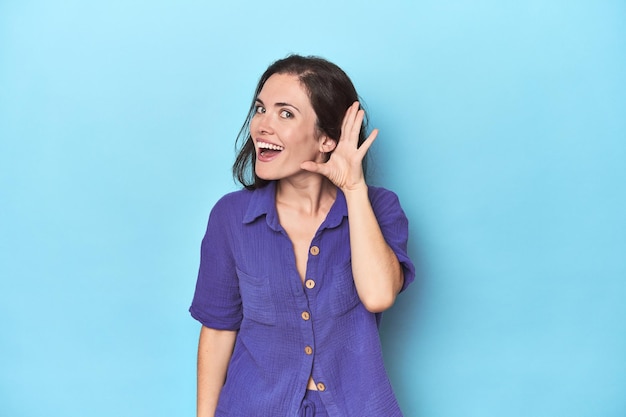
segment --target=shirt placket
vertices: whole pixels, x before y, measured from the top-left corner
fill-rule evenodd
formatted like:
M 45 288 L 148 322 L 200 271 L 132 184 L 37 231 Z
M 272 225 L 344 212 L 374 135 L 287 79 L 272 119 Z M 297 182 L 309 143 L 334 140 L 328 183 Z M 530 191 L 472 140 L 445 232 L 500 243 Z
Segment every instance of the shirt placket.
M 320 267 L 322 247 L 318 234 L 313 240 L 309 249 L 309 255 L 307 263 L 307 269 L 304 284 L 304 290 L 307 298 L 310 311 L 302 313 L 303 317 L 313 325 L 315 322 L 313 315 L 315 314 L 318 295 L 323 282 L 318 274 L 321 269 Z M 322 392 L 326 391 L 327 387 L 326 383 L 323 378 L 321 370 L 313 361 L 313 375 L 318 391 Z M 313 345 L 305 347 L 305 353 L 311 355 L 315 358 L 319 352 L 319 348 L 314 341 Z M 313 335 L 316 330 L 312 327 Z

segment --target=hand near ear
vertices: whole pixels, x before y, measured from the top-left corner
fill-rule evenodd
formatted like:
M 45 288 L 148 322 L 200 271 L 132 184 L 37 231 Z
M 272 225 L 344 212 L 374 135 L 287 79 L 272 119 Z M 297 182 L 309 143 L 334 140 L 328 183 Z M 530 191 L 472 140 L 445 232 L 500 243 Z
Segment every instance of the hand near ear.
M 356 189 L 365 184 L 365 181 L 362 168 L 362 161 L 365 155 L 378 134 L 378 130 L 374 129 L 367 139 L 358 147 L 359 135 L 364 116 L 364 111 L 359 109 L 359 103 L 355 102 L 350 106 L 345 114 L 342 126 L 340 139 L 334 151 L 326 163 L 317 163 L 313 161 L 309 161 L 301 163 L 301 168 L 308 171 L 318 173 L 325 176 L 337 186 L 344 191 Z

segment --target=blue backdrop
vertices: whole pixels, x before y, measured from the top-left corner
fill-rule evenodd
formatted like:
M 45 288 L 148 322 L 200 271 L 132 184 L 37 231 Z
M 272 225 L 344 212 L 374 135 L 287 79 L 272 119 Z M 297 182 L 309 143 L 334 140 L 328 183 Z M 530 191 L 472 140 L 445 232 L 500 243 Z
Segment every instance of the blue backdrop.
M 418 280 L 383 319 L 382 337 L 388 370 L 406 417 L 625 416 L 626 407 L 626 3 L 621 0 L 533 0 L 522 2 L 453 0 L 269 2 L 149 1 L 3 0 L 0 9 L 0 416 L 190 416 L 195 411 L 195 353 L 199 326 L 187 313 L 195 282 L 200 243 L 209 210 L 221 195 L 236 188 L 230 176 L 236 135 L 244 119 L 258 77 L 270 62 L 291 52 L 322 55 L 345 68 L 371 111 L 371 124 L 382 132 L 373 148 L 373 183 L 396 190 L 411 222 L 411 253 L 419 267 Z

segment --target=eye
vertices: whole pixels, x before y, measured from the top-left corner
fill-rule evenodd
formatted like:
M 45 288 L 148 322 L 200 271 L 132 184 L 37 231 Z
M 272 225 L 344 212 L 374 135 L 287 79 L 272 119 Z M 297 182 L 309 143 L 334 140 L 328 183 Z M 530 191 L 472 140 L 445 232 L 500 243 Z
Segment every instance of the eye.
M 282 110 L 280 113 L 280 115 L 282 118 L 286 118 L 288 119 L 293 117 L 293 115 L 290 111 L 286 110 Z
M 263 106 L 259 105 L 256 105 L 254 109 L 255 113 L 258 114 L 262 114 L 266 112 L 266 110 Z

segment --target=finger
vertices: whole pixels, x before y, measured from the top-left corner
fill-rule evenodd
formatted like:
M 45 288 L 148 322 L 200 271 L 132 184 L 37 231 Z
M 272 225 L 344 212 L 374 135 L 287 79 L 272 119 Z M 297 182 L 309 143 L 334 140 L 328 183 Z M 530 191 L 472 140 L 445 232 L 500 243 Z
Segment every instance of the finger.
M 353 117 L 351 118 L 348 133 L 350 134 L 350 138 L 358 139 L 361 128 L 361 124 L 363 124 L 363 117 L 366 113 L 362 110 L 360 110 L 359 103 L 358 101 L 352 105 Z
M 358 101 L 356 101 L 350 105 L 347 109 L 344 116 L 342 123 L 342 128 L 344 128 L 350 124 L 353 121 L 354 117 L 359 105 Z
M 306 162 L 302 162 L 300 168 L 310 172 L 317 173 L 319 173 L 323 175 L 325 175 L 323 171 L 326 168 L 324 164 L 320 164 L 313 161 L 304 161 Z
M 347 142 L 356 144 L 358 141 L 360 131 L 364 116 L 364 111 L 359 109 L 359 103 L 355 101 L 348 109 L 344 118 L 342 125 L 342 135 L 343 139 Z
M 378 136 L 379 130 L 375 128 L 361 145 L 359 148 L 359 152 L 363 154 L 365 154 Z

